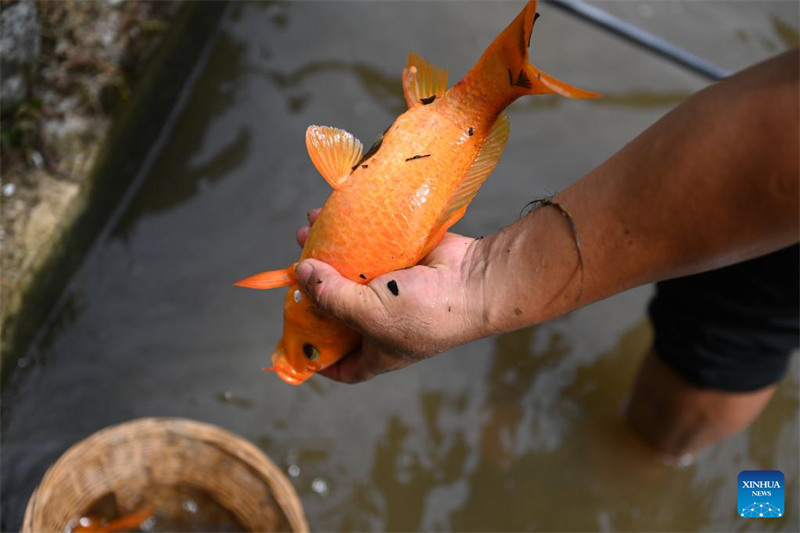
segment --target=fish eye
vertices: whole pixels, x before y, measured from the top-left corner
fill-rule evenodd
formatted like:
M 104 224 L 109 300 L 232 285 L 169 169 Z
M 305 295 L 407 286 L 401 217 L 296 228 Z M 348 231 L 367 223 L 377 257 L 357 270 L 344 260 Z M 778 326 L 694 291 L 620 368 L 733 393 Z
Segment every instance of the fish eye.
M 310 343 L 305 343 L 302 348 L 305 356 L 312 361 L 316 361 L 320 355 L 319 350 Z

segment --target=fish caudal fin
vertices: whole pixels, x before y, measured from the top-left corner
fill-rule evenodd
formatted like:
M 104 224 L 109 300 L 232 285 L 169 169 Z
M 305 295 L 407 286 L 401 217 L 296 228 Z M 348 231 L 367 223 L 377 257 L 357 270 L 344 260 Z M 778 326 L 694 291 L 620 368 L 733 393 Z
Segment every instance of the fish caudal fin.
M 294 269 L 295 264 L 285 269 L 278 270 L 259 273 L 234 283 L 234 285 L 253 289 L 264 290 L 288 286 L 295 283 Z
M 528 49 L 534 24 L 539 15 L 536 11 L 536 0 L 530 0 L 522 11 L 512 22 L 492 43 L 467 77 L 475 79 L 491 77 L 495 86 L 503 86 L 506 92 L 510 91 L 511 100 L 530 94 L 548 94 L 553 93 L 572 98 L 591 98 L 600 97 L 598 93 L 574 87 L 543 72 L 528 62 Z

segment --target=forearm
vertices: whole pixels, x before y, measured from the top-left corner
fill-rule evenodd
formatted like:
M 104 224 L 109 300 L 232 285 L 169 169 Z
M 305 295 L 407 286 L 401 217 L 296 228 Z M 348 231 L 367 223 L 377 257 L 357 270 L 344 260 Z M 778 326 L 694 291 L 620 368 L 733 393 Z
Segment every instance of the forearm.
M 642 284 L 714 268 L 770 252 L 798 241 L 798 54 L 794 52 L 754 67 L 693 96 L 588 175 L 553 199 L 571 213 L 582 247 L 583 273 L 581 277 L 574 237 L 564 217 L 555 208 L 543 207 L 496 235 L 476 243 L 471 275 L 478 280 L 487 334 L 547 320 L 572 309 Z

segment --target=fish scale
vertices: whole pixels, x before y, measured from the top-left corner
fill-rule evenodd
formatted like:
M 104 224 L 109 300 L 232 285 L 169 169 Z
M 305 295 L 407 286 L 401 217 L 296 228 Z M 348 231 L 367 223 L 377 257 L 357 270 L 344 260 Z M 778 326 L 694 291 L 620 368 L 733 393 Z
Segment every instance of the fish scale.
M 382 273 L 408 267 L 418 262 L 431 228 L 469 166 L 486 136 L 473 135 L 466 144 L 458 142 L 466 128 L 446 123 L 438 128 L 436 135 L 417 135 L 414 143 L 408 142 L 405 131 L 432 132 L 434 128 L 424 128 L 414 124 L 416 117 L 412 116 L 397 128 L 386 134 L 380 151 L 393 156 L 375 156 L 367 161 L 368 169 L 358 168 L 351 175 L 352 185 L 346 190 L 335 190 L 325 204 L 309 236 L 301 259 L 311 257 L 336 265 L 341 275 L 355 281 L 365 282 Z M 455 169 L 450 153 L 458 148 L 465 155 L 454 162 L 458 165 Z M 410 157 L 429 153 L 429 157 L 407 161 Z M 433 141 L 450 138 L 448 144 Z M 386 214 L 375 218 L 374 213 Z M 364 273 L 367 279 L 359 278 Z
M 314 258 L 332 265 L 343 276 L 362 285 L 383 274 L 417 264 L 463 215 L 483 182 L 497 165 L 509 135 L 508 119 L 500 113 L 512 102 L 523 95 L 554 93 L 575 98 L 597 97 L 596 93 L 575 88 L 550 76 L 528 63 L 528 46 L 536 15 L 536 0 L 531 0 L 509 26 L 493 41 L 465 78 L 447 90 L 447 73 L 411 53 L 401 78 L 405 99 L 409 107 L 385 132 L 380 142 L 364 154 L 361 142 L 345 131 L 330 127 L 310 126 L 306 133 L 306 142 L 313 164 L 333 189 L 309 233 L 300 259 Z M 303 293 L 296 280 L 293 265 L 285 269 L 257 274 L 236 283 L 256 290 L 290 286 L 284 304 L 284 334 L 272 355 L 272 369 L 287 383 L 298 385 L 318 371 L 330 366 L 360 345 L 360 335 L 338 320 L 320 311 Z M 398 297 L 397 285 L 390 289 Z

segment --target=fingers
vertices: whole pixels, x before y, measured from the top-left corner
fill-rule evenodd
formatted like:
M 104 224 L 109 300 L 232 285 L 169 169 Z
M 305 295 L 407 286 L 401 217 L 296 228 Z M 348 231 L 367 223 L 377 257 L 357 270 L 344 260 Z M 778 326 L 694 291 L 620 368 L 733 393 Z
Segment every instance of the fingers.
M 309 222 L 309 225 L 305 225 L 300 227 L 296 233 L 296 237 L 297 241 L 301 248 L 304 247 L 306 241 L 310 230 L 310 228 L 318 217 L 321 211 L 321 208 L 317 208 L 310 210 L 307 214 L 307 218 Z
M 310 225 L 305 225 L 300 227 L 297 231 L 296 236 L 297 241 L 301 248 L 304 247 L 306 241 L 310 230 Z
M 345 356 L 334 364 L 318 373 L 332 380 L 348 384 L 360 383 L 371 379 L 381 374 L 404 367 L 410 364 L 409 360 L 396 357 L 374 348 L 374 345 L 368 344 Z
M 319 308 L 355 328 L 362 331 L 369 331 L 374 329 L 376 324 L 382 324 L 388 316 L 386 309 L 378 293 L 369 286 L 360 284 L 343 277 L 331 266 L 323 262 L 311 259 L 307 259 L 298 264 L 295 273 L 296 278 L 311 299 Z
M 365 357 L 362 349 L 358 349 L 338 361 L 333 365 L 316 373 L 318 373 L 332 380 L 348 384 L 354 384 L 369 380 L 378 373 L 367 370 L 365 363 L 370 359 Z

